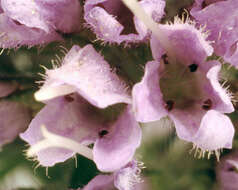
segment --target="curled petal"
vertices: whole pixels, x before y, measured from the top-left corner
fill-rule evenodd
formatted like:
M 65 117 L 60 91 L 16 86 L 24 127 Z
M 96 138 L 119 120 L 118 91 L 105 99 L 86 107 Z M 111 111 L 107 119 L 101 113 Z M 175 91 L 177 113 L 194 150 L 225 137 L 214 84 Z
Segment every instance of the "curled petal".
M 232 142 L 234 135 L 234 128 L 232 123 L 230 119 L 225 115 L 214 110 L 209 110 L 204 116 L 201 122 L 200 128 L 199 129 L 196 134 L 193 138 L 193 142 L 200 148 L 204 150 L 218 150 L 224 148 L 232 148 Z
M 158 69 L 159 67 L 159 63 L 154 61 L 155 62 L 147 62 L 145 70 L 145 74 L 141 82 L 136 84 L 133 88 L 132 92 L 133 100 L 133 110 L 135 113 L 136 120 L 142 122 L 146 122 L 158 120 L 163 117 L 167 115 L 167 111 L 164 109 L 164 105 L 162 97 L 162 94 L 160 90 L 159 81 L 159 73 Z
M 49 28 L 39 11 L 38 9 L 37 2 L 38 1 L 28 0 L 21 1 L 17 0 L 1 0 L 1 4 L 4 11 L 6 15 L 12 19 L 17 21 L 23 25 L 24 25 L 27 27 L 40 29 L 46 32 L 49 32 Z
M 138 3 L 141 5 L 141 6 L 145 11 L 155 22 L 159 23 L 161 19 L 164 15 L 165 1 L 161 0 L 143 0 Z M 135 27 L 138 33 L 141 37 L 141 39 L 144 39 L 148 34 L 148 30 L 147 28 L 142 21 L 141 21 L 136 17 L 134 17 L 134 19 Z
M 106 190 L 110 190 L 114 188 L 113 179 L 114 181 L 113 175 L 99 175 L 95 177 L 81 190 L 97 190 L 95 189 L 101 190 L 99 189 Z
M 77 0 L 38 0 L 37 3 L 38 9 L 40 13 L 44 19 L 46 23 L 56 30 L 61 32 L 66 33 L 78 32 L 80 29 L 82 24 L 81 21 L 81 16 L 82 12 L 80 4 L 81 3 Z
M 213 92 L 210 91 L 211 94 L 213 94 L 213 97 L 215 105 L 214 109 L 222 113 L 230 113 L 234 111 L 234 108 L 232 104 L 231 99 L 227 93 L 225 89 L 222 88 L 219 82 L 219 72 L 222 66 L 218 65 L 213 67 L 207 72 L 207 78 L 208 78 L 213 89 Z
M 117 20 L 113 17 L 109 15 L 108 14 L 105 10 L 99 7 L 95 7 L 87 14 L 85 14 L 85 19 L 92 27 L 95 33 L 97 34 L 98 38 L 103 39 L 106 41 L 110 41 L 113 39 L 115 42 L 120 43 L 121 43 L 120 33 L 122 32 L 123 28 L 123 26 L 119 24 Z
M 23 45 L 31 46 L 35 45 L 48 43 L 48 42 L 61 40 L 60 36 L 56 33 L 52 31 L 52 32 L 48 34 L 42 30 L 34 28 L 29 28 L 23 25 L 19 25 L 19 24 L 15 22 L 4 14 L 0 14 L 0 24 L 1 22 L 0 29 L 0 47 L 3 48 L 14 48 Z
M 187 65 L 189 65 L 193 63 L 199 64 L 204 62 L 207 56 L 209 56 L 213 53 L 213 49 L 211 45 L 206 40 L 206 34 L 202 31 L 195 28 L 194 23 L 190 22 L 182 23 L 182 21 L 177 18 L 175 18 L 174 24 L 161 25 L 160 27 L 161 29 L 166 35 L 169 41 L 169 51 L 168 53 L 174 56 L 175 56 L 177 61 L 180 61 Z M 160 49 L 159 52 L 157 47 L 162 47 L 158 41 L 156 36 L 155 36 L 151 38 L 151 42 L 152 46 L 151 45 L 152 54 L 157 61 L 159 57 L 160 56 L 156 55 L 162 51 Z
M 74 32 L 79 30 L 81 24 L 80 21 L 81 12 L 80 3 L 76 0 L 39 0 L 35 1 L 31 0 L 20 1 L 16 0 L 1 0 L 2 7 L 6 15 L 12 19 L 27 27 L 40 29 L 46 32 L 46 33 L 50 33 L 52 29 L 66 33 Z
M 95 116 L 96 115 L 93 110 L 93 107 L 80 97 L 76 95 L 65 97 L 60 97 L 47 102 L 47 104 L 36 116 L 31 122 L 29 128 L 25 132 L 20 135 L 22 139 L 26 141 L 33 146 L 43 140 L 45 139 L 41 132 L 41 127 L 42 125 L 46 126 L 47 130 L 51 133 L 73 140 L 79 143 L 89 144 L 95 141 L 98 136 L 98 132 L 102 127 L 101 123 L 101 119 Z M 62 162 L 74 155 L 74 151 L 57 147 L 53 148 L 51 147 L 36 153 L 37 159 L 41 165 L 46 166 L 52 166 L 58 162 Z
M 147 29 L 144 24 L 135 17 L 132 21 L 133 16 L 127 7 L 125 7 L 121 1 L 117 0 L 111 1 L 113 0 L 103 0 L 99 1 L 91 0 L 87 0 L 84 7 L 85 13 L 85 19 L 90 26 L 96 34 L 98 38 L 103 40 L 107 42 L 114 42 L 118 43 L 125 42 L 134 42 L 143 41 L 147 39 L 149 33 Z M 162 17 L 164 13 L 165 2 L 161 0 L 142 0 L 140 2 L 141 8 L 145 10 L 145 12 L 157 22 L 159 22 Z
M 141 137 L 141 130 L 134 118 L 134 117 L 129 108 L 127 108 L 118 119 L 111 127 L 112 131 L 108 134 L 101 138 L 100 138 L 95 142 L 93 152 L 94 156 L 94 160 L 99 170 L 109 172 L 117 170 L 126 165 L 132 159 L 136 149 L 140 145 Z
M 37 100 L 44 100 L 70 93 L 77 92 L 92 104 L 97 107 L 101 108 L 105 108 L 110 105 L 118 103 L 131 103 L 131 99 L 127 92 L 125 85 L 117 76 L 115 73 L 113 73 L 110 67 L 100 54 L 95 51 L 91 45 L 88 45 L 81 49 L 79 46 L 73 46 L 63 61 L 62 66 L 56 69 L 46 71 L 46 80 L 44 84 L 40 90 L 36 94 Z
M 234 0 L 221 1 L 219 0 L 203 9 L 200 9 L 196 7 L 192 9 L 191 13 L 192 15 L 200 25 L 205 25 L 207 30 L 210 32 L 208 39 L 214 41 L 213 45 L 215 53 L 220 56 L 225 56 L 224 58 L 232 64 L 232 65 L 237 66 L 237 58 L 232 56 L 238 51 L 232 46 L 236 45 L 238 37 L 237 27 L 238 27 L 237 21 L 238 19 L 237 15 L 238 1 Z

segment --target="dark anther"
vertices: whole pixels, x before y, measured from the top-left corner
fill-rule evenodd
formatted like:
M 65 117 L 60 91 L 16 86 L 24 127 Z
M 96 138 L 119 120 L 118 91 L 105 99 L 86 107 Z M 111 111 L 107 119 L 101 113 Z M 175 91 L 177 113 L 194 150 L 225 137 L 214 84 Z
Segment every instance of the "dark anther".
M 21 26 L 19 25 L 24 25 L 22 24 L 16 20 L 13 20 L 13 21 L 15 24 Z
M 236 170 L 236 168 L 234 167 L 230 167 L 226 170 L 230 172 L 235 172 Z
M 168 59 L 168 58 L 167 54 L 163 54 L 162 57 L 163 62 L 164 60 L 164 64 L 169 64 Z
M 197 64 L 192 64 L 188 66 L 190 70 L 190 72 L 195 72 L 197 70 L 198 66 Z
M 203 102 L 202 108 L 205 110 L 210 110 L 212 106 L 212 100 L 211 99 L 207 99 L 207 100 Z
M 65 95 L 64 98 L 67 102 L 71 102 L 75 100 L 74 99 L 71 95 Z
M 207 5 L 205 0 L 202 2 L 202 8 L 205 8 Z
M 98 134 L 100 138 L 101 138 L 109 133 L 107 130 L 101 130 Z
M 168 109 L 166 110 L 171 111 L 173 109 L 174 105 L 174 101 L 170 100 L 166 101 L 165 109 Z

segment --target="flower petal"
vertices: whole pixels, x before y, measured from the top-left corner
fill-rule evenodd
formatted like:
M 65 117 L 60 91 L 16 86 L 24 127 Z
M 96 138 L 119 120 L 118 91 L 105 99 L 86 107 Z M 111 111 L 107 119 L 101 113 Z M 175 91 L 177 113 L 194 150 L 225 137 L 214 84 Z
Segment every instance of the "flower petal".
M 61 87 L 65 89 L 65 85 L 68 85 L 68 90 L 70 91 L 65 90 L 65 95 L 76 91 L 93 105 L 100 108 L 105 108 L 110 105 L 118 103 L 131 103 L 131 99 L 126 90 L 125 85 L 117 76 L 115 73 L 113 73 L 110 67 L 100 54 L 99 54 L 93 49 L 92 45 L 88 45 L 81 49 L 79 46 L 73 46 L 72 48 L 66 56 L 63 62 L 62 66 L 56 69 L 46 71 L 46 75 L 47 75 L 45 83 L 39 91 L 42 95 L 36 99 L 41 100 L 42 97 L 47 99 L 47 93 L 50 89 L 51 92 L 55 90 L 57 91 L 54 95 L 52 92 L 48 98 L 58 97 L 56 96 L 62 96 L 60 89 Z M 43 95 L 46 93 L 46 96 Z
M 0 47 L 3 48 L 13 48 L 18 47 L 22 45 L 26 45 L 31 46 L 35 45 L 48 43 L 48 42 L 61 40 L 60 36 L 56 33 L 52 31 L 52 32 L 48 34 L 46 33 L 42 30 L 34 28 L 29 28 L 23 25 L 18 24 L 8 17 L 3 13 L 4 14 L 0 14 L 0 23 L 1 21 L 0 30 Z
M 99 1 L 91 0 L 87 0 L 84 7 L 85 13 L 85 19 L 86 21 L 96 34 L 98 38 L 110 43 L 117 42 L 115 43 L 127 42 L 125 43 L 143 41 L 148 37 L 148 31 L 144 24 L 139 20 L 132 15 L 128 8 L 124 6 L 122 2 L 118 0 L 103 0 Z M 161 0 L 140 0 L 141 7 L 145 9 L 146 12 L 158 23 L 162 17 L 164 13 L 165 2 Z M 133 20 L 129 20 L 133 17 Z M 124 35 L 123 31 L 126 31 Z
M 206 34 L 202 31 L 195 28 L 194 23 L 192 23 L 188 21 L 186 23 L 182 23 L 182 21 L 177 18 L 176 18 L 173 24 L 160 25 L 161 28 L 167 36 L 170 44 L 169 45 L 170 52 L 166 52 L 176 57 L 176 60 L 181 61 L 185 64 L 189 65 L 193 63 L 199 64 L 204 62 L 207 56 L 209 56 L 213 53 L 213 49 L 210 44 L 206 40 Z M 159 56 L 157 56 L 157 55 L 159 51 L 160 54 L 161 50 L 158 51 L 157 47 L 161 46 L 159 45 L 159 41 L 155 38 L 157 37 L 152 37 L 151 40 L 151 44 L 152 44 L 151 48 L 154 59 L 158 60 Z M 158 43 L 158 45 L 155 44 Z
M 232 123 L 230 119 L 225 115 L 214 110 L 209 110 L 204 116 L 201 122 L 200 128 L 199 129 L 196 134 L 193 138 L 193 143 L 197 145 L 200 148 L 204 150 L 218 150 L 224 148 L 232 148 L 232 142 L 234 135 L 234 128 Z
M 81 3 L 77 0 L 38 0 L 37 3 L 38 9 L 40 13 L 44 19 L 46 23 L 56 30 L 61 32 L 66 33 L 78 32 L 80 29 L 82 24 L 81 21 L 81 16 L 82 12 L 80 4 Z
M 113 182 L 114 178 L 113 175 L 98 175 L 92 179 L 82 190 L 97 190 L 95 189 L 102 190 L 110 190 L 114 189 L 114 185 Z
M 23 140 L 27 141 L 31 145 L 33 145 L 44 139 L 43 138 L 40 127 L 43 125 L 52 133 L 63 136 L 83 144 L 89 144 L 95 141 L 96 138 L 98 138 L 98 133 L 102 126 L 101 118 L 98 118 L 94 112 L 94 108 L 90 105 L 82 98 L 75 94 L 70 96 L 62 97 L 57 98 L 49 101 L 45 107 L 41 110 L 31 122 L 29 128 L 25 132 L 20 135 Z M 62 162 L 74 155 L 72 151 L 60 148 L 50 148 L 40 151 L 37 155 L 37 159 L 41 165 L 46 166 L 52 166 L 58 162 Z
M 224 56 L 225 54 L 225 59 L 228 59 L 235 66 L 237 66 L 237 59 L 230 59 L 228 58 L 234 54 L 234 51 L 232 54 L 231 52 L 232 46 L 237 42 L 238 38 L 238 34 L 237 30 L 238 24 L 237 25 L 238 18 L 237 14 L 238 6 L 238 2 L 235 0 L 229 0 L 225 1 L 221 1 L 211 4 L 210 5 L 203 9 L 198 9 L 195 7 L 191 12 L 192 15 L 200 25 L 206 25 L 206 29 L 210 32 L 208 39 L 215 42 L 213 45 L 216 54 L 220 56 Z M 235 53 L 237 50 L 235 48 Z
M 27 0 L 22 1 L 14 0 L 1 0 L 2 7 L 6 15 L 12 19 L 30 28 L 35 28 L 40 29 L 46 32 L 46 33 L 50 33 L 52 29 L 66 33 L 74 32 L 79 30 L 81 24 L 80 21 L 81 12 L 80 3 L 76 0 L 37 0 L 39 1 Z
M 136 149 L 140 145 L 141 137 L 141 130 L 134 118 L 134 117 L 130 110 L 129 106 L 122 114 L 118 119 L 110 128 L 113 130 L 103 137 L 98 139 L 95 143 L 93 148 L 94 160 L 99 170 L 109 172 L 117 170 L 126 165 L 132 159 Z
M 113 16 L 108 14 L 103 8 L 99 7 L 95 7 L 91 9 L 90 12 L 86 12 L 85 16 L 84 17 L 86 21 L 92 28 L 94 32 L 100 40 L 101 39 L 102 39 L 109 42 L 113 39 L 114 42 L 121 43 L 120 33 L 122 32 L 123 28 L 123 27 Z
M 207 77 L 209 80 L 213 91 L 210 91 L 210 94 L 213 94 L 214 106 L 213 110 L 214 109 L 222 113 L 230 113 L 234 111 L 234 108 L 232 104 L 231 99 L 227 93 L 225 89 L 222 88 L 219 82 L 219 74 L 221 67 L 221 65 L 219 65 L 212 67 L 207 73 Z
M 18 0 L 1 0 L 1 2 L 2 8 L 7 16 L 14 20 L 15 20 L 24 25 L 27 27 L 33 28 L 37 28 L 42 30 L 46 32 L 49 32 L 49 28 L 44 19 L 41 15 L 38 9 L 37 5 L 37 1 L 29 0 L 20 1 Z
M 136 190 L 140 188 L 136 187 L 136 185 L 141 182 L 140 178 L 140 174 L 141 170 L 137 165 L 138 165 L 137 161 L 133 160 L 124 167 L 119 170 L 115 172 L 114 173 L 114 183 L 116 188 L 117 186 L 118 190 L 127 190 L 134 189 Z
M 161 19 L 164 15 L 165 1 L 161 0 L 143 0 L 139 2 L 140 5 L 145 11 L 155 22 L 159 23 Z M 134 17 L 134 19 L 135 27 L 139 35 L 142 40 L 148 35 L 148 30 L 147 28 L 142 21 L 141 21 L 136 17 Z
M 146 122 L 158 120 L 163 117 L 167 115 L 167 111 L 164 109 L 164 105 L 162 97 L 162 94 L 160 90 L 159 81 L 159 73 L 158 69 L 159 67 L 159 63 L 154 61 L 155 62 L 147 62 L 145 70 L 145 74 L 141 82 L 136 84 L 133 88 L 132 92 L 133 100 L 133 110 L 135 113 L 136 120 L 142 122 Z

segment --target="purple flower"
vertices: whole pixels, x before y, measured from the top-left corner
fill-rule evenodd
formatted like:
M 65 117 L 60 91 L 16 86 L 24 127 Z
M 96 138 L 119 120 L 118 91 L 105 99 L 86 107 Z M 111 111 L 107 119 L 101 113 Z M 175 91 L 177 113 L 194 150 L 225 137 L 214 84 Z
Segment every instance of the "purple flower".
M 24 1 L 10 0 L 2 0 L 1 3 L 2 12 L 0 16 L 1 24 L 0 31 L 1 35 L 0 42 L 0 46 L 3 48 L 12 48 L 17 47 L 22 45 L 26 45 L 31 46 L 39 44 L 48 43 L 48 42 L 61 39 L 60 35 L 56 32 L 64 33 L 68 33 L 77 32 L 80 28 L 81 23 L 80 22 L 81 10 L 79 2 L 76 0 L 40 0 L 36 1 L 28 0 Z
M 236 190 L 238 186 L 238 152 L 234 152 L 227 156 L 222 159 L 220 163 L 218 163 L 217 172 L 216 170 L 217 175 L 217 179 L 220 186 L 222 190 Z
M 99 170 L 108 172 L 116 170 L 127 164 L 132 158 L 137 147 L 139 146 L 141 138 L 141 131 L 131 112 L 129 107 L 120 110 L 119 114 L 115 116 L 111 116 L 113 109 L 108 112 L 97 108 L 88 103 L 85 99 L 76 94 L 62 96 L 54 99 L 47 102 L 46 106 L 40 111 L 32 121 L 27 131 L 20 135 L 24 140 L 28 142 L 31 146 L 28 152 L 29 156 L 35 155 L 42 166 L 52 166 L 58 162 L 62 162 L 73 156 L 76 152 L 94 160 Z M 94 143 L 93 150 L 87 147 L 87 145 L 91 144 Z M 46 127 L 41 129 L 42 125 Z
M 29 28 L 23 25 L 21 25 L 10 18 L 4 13 L 0 14 L 0 23 L 1 21 L 0 30 L 0 47 L 3 48 L 15 48 L 24 45 L 33 46 L 35 45 L 48 43 L 52 41 L 56 41 L 61 39 L 59 35 L 56 32 L 52 31 L 52 32 L 48 34 L 44 31 L 39 29 L 33 28 Z
M 110 67 L 104 60 L 102 56 L 95 51 L 90 44 L 81 49 L 79 46 L 74 46 L 65 57 L 60 67 L 46 71 L 46 79 L 43 86 L 35 95 L 38 100 L 45 100 L 46 105 L 37 115 L 32 121 L 27 131 L 20 136 L 32 146 L 28 153 L 30 155 L 37 155 L 37 160 L 44 166 L 51 166 L 58 162 L 62 162 L 73 156 L 76 152 L 94 160 L 99 170 L 106 171 L 113 171 L 118 169 L 127 164 L 132 158 L 136 149 L 140 145 L 141 133 L 140 128 L 136 122 L 129 106 L 122 108 L 117 112 L 116 105 L 111 108 L 106 107 L 120 103 L 131 103 L 131 98 L 125 88 L 125 84 L 113 73 Z M 87 147 L 87 145 L 94 143 L 93 150 Z M 110 117 L 113 113 L 117 116 Z
M 41 88 L 35 95 L 37 100 L 45 100 L 75 92 L 79 93 L 83 97 L 93 105 L 99 108 L 105 108 L 110 105 L 118 103 L 131 103 L 131 98 L 128 93 L 125 85 L 112 70 L 108 64 L 101 55 L 96 52 L 91 45 L 88 45 L 81 49 L 79 46 L 73 46 L 72 48 L 65 57 L 60 67 L 50 70 L 46 70 L 45 79 L 46 77 L 44 84 Z
M 90 28 L 94 31 L 98 38 L 106 42 L 112 43 L 115 42 L 119 44 L 122 42 L 136 42 L 145 40 L 148 36 L 148 31 L 144 24 L 139 20 L 134 17 L 133 19 L 133 14 L 128 10 L 120 0 L 87 0 L 84 7 L 85 13 L 84 17 L 86 21 Z M 165 2 L 162 0 L 144 0 L 140 1 L 141 7 L 158 23 L 162 17 L 164 13 Z
M 218 1 L 213 1 L 214 3 L 207 6 L 203 8 L 204 1 L 200 0 L 201 1 L 196 1 L 196 3 L 191 11 L 191 14 L 200 25 L 204 25 L 209 32 L 209 36 L 208 39 L 213 42 L 214 51 L 217 55 L 222 56 L 228 62 L 237 67 L 238 56 L 237 47 L 238 34 L 237 30 L 238 24 L 237 25 L 238 19 L 237 13 L 238 7 L 238 3 L 236 0 Z
M 234 131 L 233 125 L 228 117 L 223 113 L 230 113 L 234 111 L 230 98 L 225 89 L 222 88 L 218 81 L 219 77 L 220 66 L 218 62 L 214 61 L 206 62 L 206 57 L 212 54 L 212 48 L 205 40 L 205 36 L 190 23 L 182 23 L 176 20 L 175 24 L 159 26 L 166 36 L 170 43 L 165 50 L 155 36 L 151 38 L 151 44 L 152 52 L 156 61 L 148 62 L 145 69 L 145 74 L 141 82 L 137 84 L 133 87 L 133 105 L 137 121 L 146 122 L 162 119 L 161 118 L 168 115 L 174 122 L 177 133 L 180 138 L 184 140 L 193 142 L 197 148 L 202 149 L 201 153 L 215 150 L 217 155 L 220 148 L 231 148 Z
M 141 189 L 138 183 L 141 183 L 140 174 L 141 170 L 138 162 L 133 160 L 124 167 L 114 172 L 113 174 L 109 175 L 99 175 L 97 176 L 88 183 L 83 189 L 84 190 L 92 190 L 97 189 L 110 190 L 115 189 L 115 187 L 119 190 L 137 190 Z

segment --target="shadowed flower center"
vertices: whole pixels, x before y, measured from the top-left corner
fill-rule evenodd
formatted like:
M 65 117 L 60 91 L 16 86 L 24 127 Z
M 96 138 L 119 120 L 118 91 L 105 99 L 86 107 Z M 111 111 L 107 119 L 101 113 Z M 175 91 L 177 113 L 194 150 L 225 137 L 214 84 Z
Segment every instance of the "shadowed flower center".
M 185 109 L 191 109 L 198 105 L 201 109 L 206 110 L 211 109 L 212 105 L 212 100 L 207 97 L 204 93 L 202 87 L 203 82 L 208 82 L 203 79 L 207 77 L 200 71 L 199 72 L 199 67 L 197 63 L 192 63 L 188 65 L 184 64 L 177 60 L 172 62 L 167 56 L 168 55 L 163 55 L 160 67 L 161 75 L 159 83 L 161 91 L 163 95 L 163 99 L 165 103 L 165 108 L 169 111 L 176 109 L 184 110 Z

